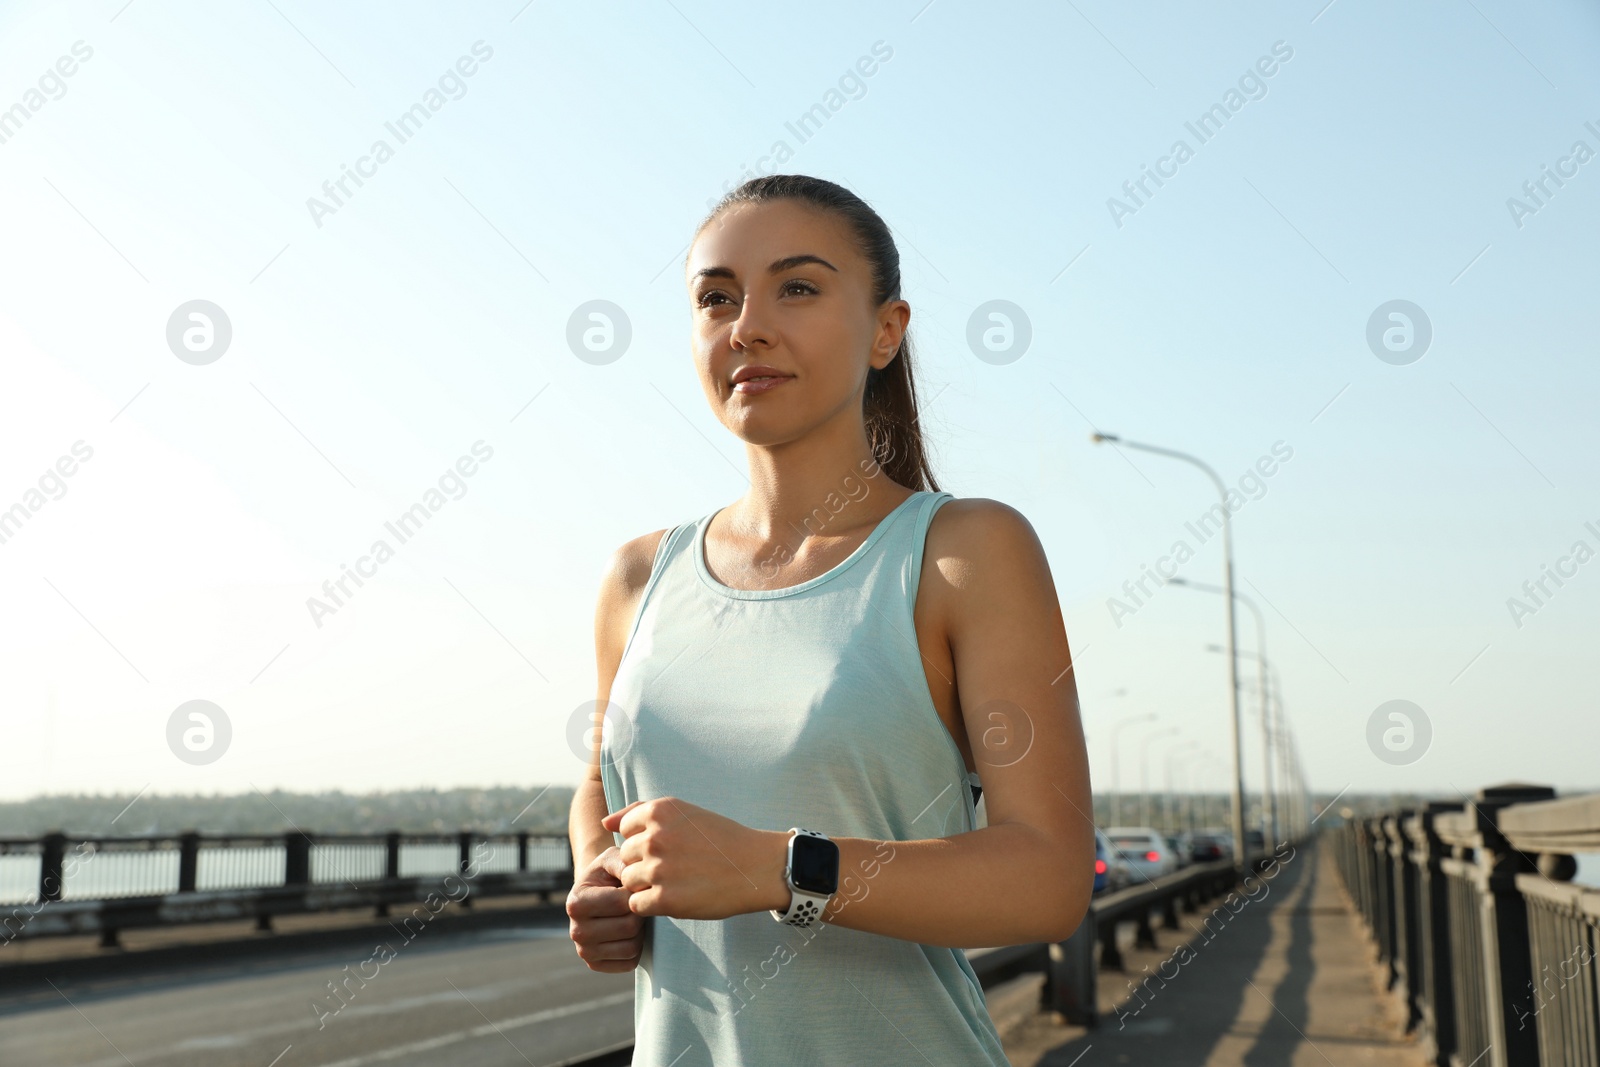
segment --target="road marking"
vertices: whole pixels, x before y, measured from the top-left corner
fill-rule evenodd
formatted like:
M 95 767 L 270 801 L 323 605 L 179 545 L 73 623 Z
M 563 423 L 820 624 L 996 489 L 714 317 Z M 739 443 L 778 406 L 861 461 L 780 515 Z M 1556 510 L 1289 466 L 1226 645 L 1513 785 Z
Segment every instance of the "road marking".
M 635 995 L 632 990 L 598 999 L 522 1015 L 494 1023 L 474 1027 L 322 1065 L 319 1067 L 362 1067 L 438 1048 L 474 1038 L 492 1035 L 500 1031 L 531 1025 L 585 1012 L 627 1003 L 633 1003 Z

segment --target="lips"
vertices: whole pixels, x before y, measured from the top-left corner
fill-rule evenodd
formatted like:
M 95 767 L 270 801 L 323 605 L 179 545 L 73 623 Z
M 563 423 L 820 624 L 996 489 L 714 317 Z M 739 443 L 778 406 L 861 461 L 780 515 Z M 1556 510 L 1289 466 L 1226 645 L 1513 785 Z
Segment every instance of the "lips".
M 764 365 L 750 365 L 738 369 L 731 378 L 732 391 L 746 395 L 766 392 L 792 379 L 793 375 L 781 371 L 776 368 Z
M 747 365 L 739 368 L 732 376 L 731 381 L 734 385 L 757 378 L 778 377 L 787 377 L 792 376 L 768 365 Z

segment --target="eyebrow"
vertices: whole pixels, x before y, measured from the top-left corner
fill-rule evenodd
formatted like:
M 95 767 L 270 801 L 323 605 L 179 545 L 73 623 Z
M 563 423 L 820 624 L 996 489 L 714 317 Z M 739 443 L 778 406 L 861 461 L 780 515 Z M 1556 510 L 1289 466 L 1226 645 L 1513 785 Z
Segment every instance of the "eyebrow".
M 776 274 L 809 263 L 819 264 L 837 273 L 838 269 L 832 264 L 816 255 L 807 253 L 782 258 L 770 264 L 768 270 L 769 274 Z M 724 266 L 714 266 L 701 269 L 692 276 L 691 282 L 703 277 L 712 278 L 732 278 L 736 275 L 732 269 Z

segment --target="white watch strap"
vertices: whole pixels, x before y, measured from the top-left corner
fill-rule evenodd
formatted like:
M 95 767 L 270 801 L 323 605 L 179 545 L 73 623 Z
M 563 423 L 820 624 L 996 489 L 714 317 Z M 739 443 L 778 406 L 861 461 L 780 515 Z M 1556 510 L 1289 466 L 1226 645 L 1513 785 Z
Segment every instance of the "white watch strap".
M 821 913 L 829 898 L 821 895 L 814 895 L 791 888 L 791 902 L 786 913 L 773 909 L 772 914 L 777 921 L 803 928 L 808 927 L 819 921 Z
M 821 915 L 829 900 L 829 895 L 809 893 L 794 886 L 791 870 L 786 863 L 785 880 L 790 889 L 791 899 L 788 908 L 784 911 L 770 909 L 775 920 L 790 925 L 803 928 L 808 927 L 819 921 Z M 791 828 L 791 835 L 805 835 L 829 840 L 825 834 L 801 828 Z M 790 849 L 792 854 L 793 836 L 791 836 Z

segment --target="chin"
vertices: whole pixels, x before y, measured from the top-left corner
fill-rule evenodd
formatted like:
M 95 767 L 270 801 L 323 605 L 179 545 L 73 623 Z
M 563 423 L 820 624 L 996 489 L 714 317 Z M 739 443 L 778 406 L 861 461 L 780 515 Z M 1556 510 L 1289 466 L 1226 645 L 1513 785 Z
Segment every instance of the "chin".
M 804 436 L 811 426 L 795 418 L 792 413 L 741 411 L 726 411 L 722 420 L 724 427 L 746 444 L 761 446 L 772 446 L 784 444 Z

